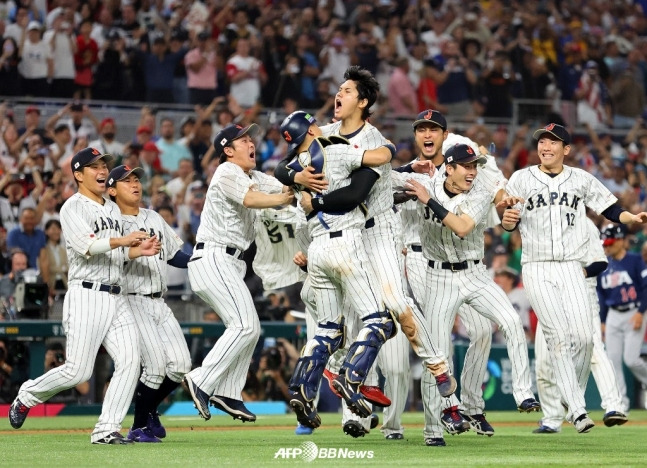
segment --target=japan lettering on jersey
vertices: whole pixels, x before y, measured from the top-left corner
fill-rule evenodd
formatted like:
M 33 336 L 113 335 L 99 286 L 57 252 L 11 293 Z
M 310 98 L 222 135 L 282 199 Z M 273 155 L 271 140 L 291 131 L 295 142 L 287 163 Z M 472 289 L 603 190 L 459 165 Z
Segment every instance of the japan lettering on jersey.
M 247 250 L 254 238 L 254 223 L 256 215 L 256 210 L 244 207 L 243 201 L 249 190 L 257 190 L 268 193 L 280 193 L 283 189 L 283 185 L 273 177 L 257 171 L 252 171 L 249 176 L 237 165 L 230 162 L 224 162 L 218 166 L 210 183 L 207 193 L 204 207 L 196 237 L 196 242 L 203 242 L 235 247 L 243 251 Z
M 580 259 L 582 250 L 587 247 L 589 240 L 585 208 L 588 207 L 599 214 L 618 200 L 596 177 L 580 169 L 565 166 L 560 174 L 552 177 L 541 171 L 536 165 L 516 172 L 512 175 L 506 189 L 508 195 L 520 197 L 525 200 L 521 210 L 521 220 L 519 227 L 524 247 L 520 263 L 540 261 L 576 261 Z
M 366 206 L 368 210 L 366 217 L 371 218 L 392 208 L 393 204 L 393 196 L 391 186 L 391 176 L 392 168 L 389 162 L 386 164 L 372 169 L 380 176 L 370 191 L 366 201 Z M 337 122 L 321 127 L 324 136 L 339 135 L 347 138 L 354 148 L 366 150 L 375 149 L 387 144 L 388 142 L 380 132 L 374 126 L 367 122 L 356 132 L 351 135 L 341 135 L 339 131 L 341 127 L 341 122 Z
M 122 270 L 127 253 L 124 248 L 116 248 L 104 253 L 90 256 L 87 255 L 90 245 L 98 239 L 124 237 L 124 223 L 118 206 L 110 200 L 104 200 L 103 206 L 83 195 L 76 193 L 63 204 L 60 217 L 69 263 L 68 281 L 88 281 L 109 284 L 122 284 L 123 277 Z
M 447 228 L 437 216 L 426 205 L 418 204 L 418 211 L 423 220 L 420 232 L 423 254 L 428 260 L 433 260 L 453 263 L 468 260 L 481 260 L 484 255 L 484 231 L 486 227 L 487 215 L 490 206 L 491 198 L 489 193 L 481 187 L 474 186 L 467 192 L 458 194 L 450 198 L 445 191 L 444 186 L 445 176 L 427 178 L 425 184 L 432 197 L 448 210 L 458 216 L 466 214 L 476 223 L 473 230 L 463 238 L 456 236 L 451 229 Z
M 154 256 L 143 256 L 127 262 L 124 269 L 125 277 L 124 285 L 125 293 L 134 293 L 146 295 L 158 292 L 165 292 L 167 288 L 167 261 L 174 257 L 177 252 L 182 248 L 183 242 L 173 229 L 168 225 L 158 213 L 147 209 L 140 209 L 138 215 L 134 216 L 128 215 L 122 215 L 124 220 L 124 230 L 126 234 L 137 230 L 148 233 L 151 237 L 156 235 L 162 246 L 159 254 Z

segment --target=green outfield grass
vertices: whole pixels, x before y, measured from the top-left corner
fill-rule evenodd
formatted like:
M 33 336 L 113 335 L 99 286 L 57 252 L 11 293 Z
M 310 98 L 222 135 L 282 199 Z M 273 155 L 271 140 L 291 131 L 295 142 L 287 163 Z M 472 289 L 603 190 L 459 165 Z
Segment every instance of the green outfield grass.
M 302 465 L 343 467 L 348 466 L 394 467 L 423 466 L 455 467 L 476 466 L 622 466 L 647 466 L 647 411 L 635 410 L 630 413 L 630 422 L 621 427 L 607 428 L 601 422 L 602 412 L 591 413 L 597 425 L 589 434 L 578 434 L 571 425 L 565 424 L 560 434 L 548 435 L 532 434 L 539 416 L 509 412 L 491 412 L 488 416 L 497 434 L 489 438 L 470 432 L 456 436 L 446 435 L 447 447 L 425 447 L 422 437 L 422 413 L 405 413 L 405 440 L 388 442 L 377 429 L 363 438 L 355 439 L 343 434 L 339 424 L 340 414 L 322 414 L 323 426 L 310 436 L 294 436 L 295 418 L 291 415 L 262 417 L 254 424 L 243 424 L 224 416 L 214 416 L 208 423 L 198 418 L 163 418 L 169 436 L 160 444 L 139 444 L 132 446 L 98 446 L 89 444 L 89 435 L 96 418 L 87 416 L 42 418 L 28 418 L 22 429 L 12 430 L 7 419 L 0 423 L 0 442 L 2 467 L 12 468 L 20 466 L 39 467 L 100 467 L 104 466 L 145 467 L 185 466 L 190 468 L 228 465 L 249 467 Z M 315 443 L 319 450 L 334 448 L 373 454 L 371 459 L 316 459 L 308 464 L 301 456 L 291 459 L 274 459 L 279 449 L 297 449 L 307 442 Z M 130 415 L 125 423 L 133 421 Z

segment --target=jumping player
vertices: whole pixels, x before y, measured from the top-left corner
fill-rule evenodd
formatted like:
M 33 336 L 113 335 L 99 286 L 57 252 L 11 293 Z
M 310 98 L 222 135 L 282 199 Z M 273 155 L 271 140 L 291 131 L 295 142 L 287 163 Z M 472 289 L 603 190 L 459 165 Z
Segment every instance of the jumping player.
M 124 294 L 135 318 L 141 339 L 140 343 L 143 371 L 135 391 L 135 408 L 134 421 L 127 437 L 136 442 L 160 442 L 167 434 L 160 421 L 157 409 L 159 405 L 181 382 L 184 375 L 191 370 L 191 358 L 185 337 L 177 320 L 164 301 L 163 296 L 167 289 L 166 263 L 179 268 L 186 268 L 190 256 L 180 250 L 184 242 L 156 211 L 140 208 L 143 193 L 141 180 L 144 176 L 144 170 L 121 165 L 114 168 L 107 179 L 108 195 L 118 205 L 124 220 L 124 232 L 142 231 L 157 237 L 163 245 L 159 255 L 139 258 L 125 264 Z
M 219 409 L 242 421 L 256 421 L 256 416 L 247 409 L 240 398 L 254 349 L 260 335 L 260 324 L 251 294 L 243 280 L 247 266 L 241 256 L 254 239 L 255 210 L 289 204 L 294 198 L 293 192 L 272 177 L 256 170 L 255 147 L 252 138 L 259 128 L 254 124 L 244 127 L 232 124 L 222 129 L 214 138 L 214 149 L 221 162 L 211 180 L 200 225 L 196 237 L 197 243 L 188 267 L 190 281 L 193 291 L 216 311 L 227 328 L 205 358 L 201 366 L 186 374 L 184 381 L 200 415 L 206 420 L 210 419 L 209 402 Z
M 522 240 L 522 271 L 526 292 L 544 332 L 563 402 L 568 408 L 567 420 L 572 421 L 578 433 L 589 432 L 595 425 L 586 412 L 584 392 L 589 375 L 594 332 L 589 317 L 586 283 L 580 260 L 581 252 L 588 248 L 589 239 L 586 226 L 586 206 L 614 222 L 629 223 L 647 223 L 647 213 L 632 214 L 618 206 L 616 197 L 593 176 L 585 171 L 564 165 L 564 157 L 570 153 L 570 134 L 563 126 L 552 123 L 535 131 L 540 164 L 514 172 L 506 188 L 506 195 L 497 206 L 506 208 L 502 220 L 502 228 L 511 231 L 519 226 Z
M 449 355 L 451 343 L 450 332 L 460 305 L 467 303 L 480 314 L 498 324 L 504 334 L 511 362 L 514 383 L 513 392 L 518 410 L 524 412 L 538 411 L 540 406 L 532 394 L 528 355 L 522 322 L 505 294 L 490 276 L 481 260 L 484 254 L 484 232 L 492 199 L 491 192 L 484 186 L 475 184 L 478 164 L 486 159 L 466 144 L 458 144 L 445 151 L 445 177 L 439 174 L 424 185 L 414 180 L 407 181 L 407 193 L 418 198 L 420 214 L 424 219 L 420 232 L 423 254 L 428 263 L 427 276 L 427 293 L 424 300 L 425 314 L 430 320 L 432 333 L 445 352 Z M 434 385 L 423 385 L 423 401 L 425 408 L 426 427 L 424 433 L 427 445 L 445 445 L 437 440 L 442 438 L 442 432 L 434 420 L 440 412 L 441 401 Z
M 134 318 L 121 292 L 124 261 L 142 256 L 158 255 L 161 247 L 156 237 L 150 237 L 148 232 L 134 231 L 124 236 L 124 221 L 116 204 L 103 198 L 108 174 L 108 163 L 113 158 L 93 148 L 86 148 L 73 155 L 71 167 L 79 191 L 64 203 L 60 216 L 69 261 L 68 286 L 63 307 L 63 325 L 66 337 L 66 362 L 34 380 L 29 380 L 24 383 L 10 409 L 9 420 L 15 429 L 22 427 L 30 408 L 47 400 L 58 393 L 86 381 L 91 377 L 95 359 L 100 346 L 104 346 L 115 363 L 115 371 L 105 396 L 101 414 L 91 436 L 92 444 L 124 444 L 132 442 L 120 434 L 121 425 L 130 404 L 140 370 L 139 357 L 139 337 Z M 126 253 L 123 247 L 130 247 Z

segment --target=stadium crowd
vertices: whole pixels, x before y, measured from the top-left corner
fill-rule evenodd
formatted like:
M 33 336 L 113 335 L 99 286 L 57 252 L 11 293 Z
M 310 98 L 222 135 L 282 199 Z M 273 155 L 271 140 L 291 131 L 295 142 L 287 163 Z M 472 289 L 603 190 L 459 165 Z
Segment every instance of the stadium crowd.
M 574 134 L 573 149 L 565 163 L 593 172 L 631 212 L 643 211 L 647 205 L 647 26 L 645 1 L 612 2 L 595 0 L 562 2 L 496 0 L 473 2 L 453 0 L 379 1 L 306 0 L 218 1 L 145 1 L 10 0 L 0 3 L 0 95 L 6 99 L 0 107 L 0 273 L 1 319 L 16 319 L 15 286 L 31 275 L 39 277 L 50 306 L 60 299 L 66 287 L 67 268 L 58 214 L 61 204 L 76 191 L 69 162 L 77 151 L 90 145 L 118 157 L 117 163 L 145 169 L 145 204 L 159 212 L 184 240 L 187 253 L 191 252 L 203 208 L 206 189 L 219 161 L 211 155 L 212 136 L 228 123 L 264 120 L 264 133 L 257 147 L 258 168 L 270 173 L 287 150 L 278 128 L 282 118 L 300 107 L 313 110 L 320 122 L 330 121 L 337 89 L 348 66 L 355 63 L 375 74 L 383 89 L 371 122 L 397 143 L 396 166 L 413 158 L 412 134 L 402 138 L 393 128 L 394 119 L 411 120 L 420 110 L 434 108 L 461 125 L 449 129 L 473 139 L 477 144 L 490 147 L 505 175 L 539 161 L 529 132 L 537 125 L 534 114 L 513 116 L 513 100 L 529 99 L 541 108 L 540 122 L 565 123 Z M 498 228 L 487 231 L 485 261 L 519 310 L 532 342 L 534 318 L 520 284 L 520 236 Z M 248 252 L 248 284 L 266 319 L 290 318 L 289 309 L 302 309 L 298 296 L 280 298 L 265 290 L 251 267 L 253 251 Z M 120 127 L 119 114 L 99 120 L 92 112 L 94 102 L 113 101 L 145 102 L 135 133 L 125 133 Z M 62 99 L 69 102 L 45 120 L 39 104 L 29 105 L 19 116 L 11 101 L 25 97 Z M 188 291 L 186 272 L 169 266 L 169 291 L 178 296 Z M 630 247 L 647 261 L 647 230 L 631 232 Z M 164 114 L 165 104 L 196 106 L 180 120 Z M 0 375 L 12 366 L 2 361 Z M 457 338 L 465 331 L 457 325 Z

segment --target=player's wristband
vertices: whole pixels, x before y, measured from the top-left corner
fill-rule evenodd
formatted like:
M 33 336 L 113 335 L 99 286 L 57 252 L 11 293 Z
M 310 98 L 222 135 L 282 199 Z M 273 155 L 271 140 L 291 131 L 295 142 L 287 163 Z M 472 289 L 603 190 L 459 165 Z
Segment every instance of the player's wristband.
M 94 241 L 88 248 L 88 252 L 90 256 L 94 255 L 108 252 L 112 249 L 110 245 L 110 238 L 101 238 Z
M 427 205 L 431 210 L 440 220 L 442 222 L 445 218 L 449 213 L 450 212 L 434 199 L 430 198 L 427 203 Z
M 323 200 L 320 196 L 316 198 L 312 198 L 311 202 L 312 208 L 313 208 L 312 213 L 316 213 L 321 211 L 323 208 Z

